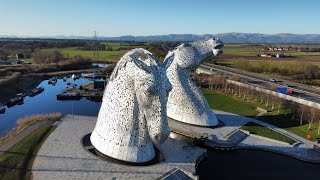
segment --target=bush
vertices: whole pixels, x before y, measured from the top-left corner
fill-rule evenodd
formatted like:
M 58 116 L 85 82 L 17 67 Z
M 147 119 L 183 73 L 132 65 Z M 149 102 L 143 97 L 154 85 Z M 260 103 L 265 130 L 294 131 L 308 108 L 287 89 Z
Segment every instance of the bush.
M 57 50 L 42 50 L 37 52 L 36 52 L 32 54 L 32 57 L 35 63 L 36 62 L 38 64 L 44 64 L 57 63 L 63 60 L 64 59 L 62 54 Z

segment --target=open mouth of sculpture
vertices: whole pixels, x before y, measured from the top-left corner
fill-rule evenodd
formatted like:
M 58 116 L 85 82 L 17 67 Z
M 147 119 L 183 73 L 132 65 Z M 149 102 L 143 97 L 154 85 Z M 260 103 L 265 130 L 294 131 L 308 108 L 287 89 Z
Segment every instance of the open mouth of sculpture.
M 225 45 L 221 44 L 219 44 L 215 46 L 214 49 L 220 49 Z
M 212 51 L 213 51 L 214 56 L 218 56 L 223 53 L 223 50 L 221 48 L 225 45 L 221 44 L 217 44 L 219 45 L 216 45 Z

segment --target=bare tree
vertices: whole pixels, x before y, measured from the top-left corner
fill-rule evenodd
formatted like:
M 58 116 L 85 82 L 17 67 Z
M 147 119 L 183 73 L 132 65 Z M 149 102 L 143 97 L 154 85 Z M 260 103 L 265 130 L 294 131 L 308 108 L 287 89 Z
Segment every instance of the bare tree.
M 316 118 L 317 117 L 318 109 L 317 109 L 313 107 L 309 108 L 309 110 L 308 114 L 309 114 L 308 120 L 309 124 L 308 128 L 310 131 L 312 124 Z
M 298 112 L 300 116 L 300 125 L 302 125 L 303 124 L 303 120 L 304 116 L 307 112 L 308 108 L 305 106 L 300 104 L 298 108 Z
M 276 99 L 278 106 L 277 111 L 279 115 L 280 112 L 280 108 L 285 104 L 285 100 L 282 98 L 277 98 L 277 101 Z

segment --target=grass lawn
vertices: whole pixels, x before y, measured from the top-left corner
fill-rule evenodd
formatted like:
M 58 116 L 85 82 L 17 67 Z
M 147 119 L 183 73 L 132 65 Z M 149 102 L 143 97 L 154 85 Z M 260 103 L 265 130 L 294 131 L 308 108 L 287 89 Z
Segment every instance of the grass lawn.
M 273 115 L 269 115 L 267 114 L 265 115 L 260 117 L 260 120 L 273 125 L 279 127 L 297 135 L 303 138 L 307 139 L 307 134 L 310 134 L 311 136 L 310 140 L 313 141 L 315 141 L 317 137 L 320 137 L 318 134 L 318 124 L 317 122 L 313 123 L 310 130 L 308 128 L 308 123 L 304 123 L 303 125 L 298 124 L 300 123 L 299 120 L 290 120 L 292 119 L 292 115 L 288 114 Z
M 207 100 L 211 108 L 218 110 L 219 110 L 232 113 L 250 117 L 256 116 L 258 113 L 255 109 L 256 107 L 250 104 L 240 100 L 234 98 L 230 96 L 225 95 L 218 92 L 207 89 L 201 89 Z
M 313 123 L 310 130 L 308 128 L 309 125 L 307 124 L 292 127 L 284 128 L 284 129 L 297 135 L 303 138 L 307 139 L 307 134 L 310 134 L 311 136 L 312 137 L 308 140 L 315 141 L 316 139 L 316 138 L 320 137 L 320 135 L 318 135 L 318 131 L 317 127 L 318 129 L 317 123 Z
M 38 129 L 27 136 L 11 148 L 6 152 L 0 155 L 0 169 L 1 179 L 30 179 L 31 171 L 30 171 L 33 163 L 34 157 L 37 153 L 42 144 L 45 140 L 56 127 L 50 126 L 43 126 Z
M 253 122 L 249 122 L 240 128 L 241 129 L 248 131 L 253 134 L 268 138 L 284 142 L 286 142 L 292 145 L 292 143 L 293 145 L 296 141 L 284 135 L 270 129 L 266 127 L 260 125 Z
M 102 61 L 106 60 L 107 61 L 117 62 L 127 51 L 128 50 L 114 51 L 98 51 L 96 54 L 92 51 L 87 51 L 79 50 L 75 48 L 64 48 L 66 49 L 61 49 L 60 51 L 63 55 L 73 57 L 77 55 L 81 55 L 81 56 L 93 59 L 93 60 Z

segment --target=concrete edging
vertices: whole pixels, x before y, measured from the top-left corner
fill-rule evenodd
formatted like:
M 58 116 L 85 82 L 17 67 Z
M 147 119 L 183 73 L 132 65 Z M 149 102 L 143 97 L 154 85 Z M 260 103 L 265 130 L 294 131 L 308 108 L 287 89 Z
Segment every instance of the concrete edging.
M 289 143 L 277 140 L 265 137 L 250 133 L 249 135 L 254 137 L 263 139 L 271 141 L 276 143 L 280 143 L 285 145 L 294 146 L 289 144 Z

